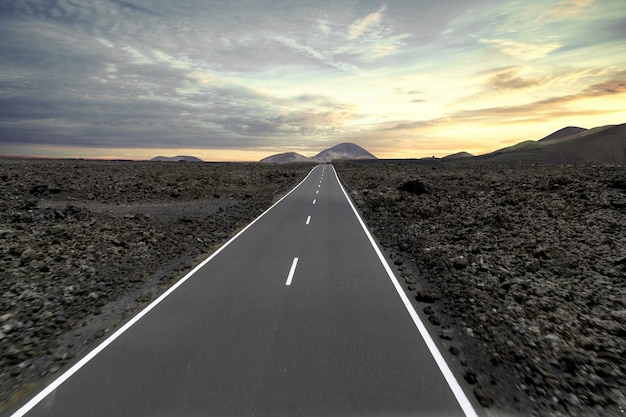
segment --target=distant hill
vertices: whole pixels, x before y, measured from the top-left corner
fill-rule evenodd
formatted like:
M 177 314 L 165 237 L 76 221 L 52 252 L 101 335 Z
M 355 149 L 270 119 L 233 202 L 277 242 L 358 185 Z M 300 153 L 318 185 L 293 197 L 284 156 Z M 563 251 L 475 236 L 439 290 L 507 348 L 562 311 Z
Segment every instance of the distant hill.
M 599 127 L 587 130 L 580 128 L 568 128 L 562 129 L 538 141 L 524 141 L 513 146 L 502 149 L 474 158 L 479 161 L 503 163 L 573 164 L 626 164 L 626 124 Z
M 188 162 L 203 162 L 202 160 L 196 157 L 190 156 L 178 156 L 170 157 L 162 156 L 159 156 L 152 158 L 151 161 L 162 162 L 181 162 L 179 161 Z
M 342 143 L 322 151 L 312 158 L 310 158 L 316 162 L 329 162 L 333 160 L 358 159 L 377 159 L 375 156 L 360 146 L 352 143 Z
M 541 142 L 548 141 L 552 140 L 559 139 L 569 136 L 587 131 L 587 129 L 573 126 L 568 126 L 557 131 L 537 141 Z
M 276 163 L 280 164 L 284 163 L 303 162 L 312 162 L 312 160 L 298 153 L 294 152 L 283 153 L 274 155 L 264 158 L 259 161 L 262 163 Z
M 459 152 L 449 155 L 446 156 L 440 159 L 445 160 L 454 160 L 472 158 L 475 156 L 467 152 Z
M 259 162 L 270 163 L 310 162 L 329 162 L 335 160 L 351 160 L 376 159 L 378 158 L 360 146 L 352 143 L 342 143 L 322 151 L 312 158 L 308 158 L 295 152 L 282 153 L 264 158 Z

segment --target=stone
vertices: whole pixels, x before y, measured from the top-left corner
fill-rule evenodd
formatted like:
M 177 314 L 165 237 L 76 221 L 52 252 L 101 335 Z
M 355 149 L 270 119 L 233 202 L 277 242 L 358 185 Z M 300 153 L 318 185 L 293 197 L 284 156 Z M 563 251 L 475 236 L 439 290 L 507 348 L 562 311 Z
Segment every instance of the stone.
M 491 407 L 494 403 L 494 399 L 492 393 L 486 389 L 482 385 L 478 385 L 473 389 L 474 394 L 480 405 L 486 408 Z
M 415 298 L 418 302 L 427 303 L 433 303 L 440 299 L 439 298 L 439 297 L 434 291 L 430 290 L 417 290 L 416 293 Z
M 448 329 L 443 329 L 439 331 L 439 337 L 444 340 L 453 340 L 454 338 L 454 333 L 452 330 Z
M 452 266 L 456 269 L 464 269 L 468 266 L 468 262 L 466 258 L 462 256 L 461 256 L 454 258 L 452 262 Z

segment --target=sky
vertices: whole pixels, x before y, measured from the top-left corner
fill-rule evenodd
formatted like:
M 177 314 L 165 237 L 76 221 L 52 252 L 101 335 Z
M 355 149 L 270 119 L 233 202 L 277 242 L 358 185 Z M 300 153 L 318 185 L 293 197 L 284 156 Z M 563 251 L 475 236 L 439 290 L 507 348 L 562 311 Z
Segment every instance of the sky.
M 194 155 L 206 161 L 254 161 L 276 153 L 294 151 L 309 156 L 341 142 L 355 142 L 381 158 L 440 157 L 461 151 L 482 154 L 526 140 L 537 140 L 565 126 L 595 127 L 626 122 L 626 0 L 385 0 L 0 0 L 0 154 L 63 157 L 149 159 L 157 155 Z

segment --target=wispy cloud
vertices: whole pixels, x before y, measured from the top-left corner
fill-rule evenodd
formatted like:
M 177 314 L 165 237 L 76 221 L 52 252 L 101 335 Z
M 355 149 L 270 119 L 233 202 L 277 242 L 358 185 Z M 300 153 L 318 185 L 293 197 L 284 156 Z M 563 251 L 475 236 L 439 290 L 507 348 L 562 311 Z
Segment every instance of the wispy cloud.
M 621 96 L 626 96 L 626 73 L 618 73 L 616 78 L 590 85 L 577 93 L 560 96 L 555 96 L 518 105 L 492 107 L 462 110 L 450 113 L 445 117 L 429 120 L 406 122 L 401 122 L 384 129 L 389 130 L 411 130 L 429 128 L 446 124 L 450 125 L 454 124 L 459 125 L 470 122 L 511 123 L 522 120 L 531 121 L 544 120 L 548 117 L 555 117 L 574 116 L 588 114 L 606 114 L 619 113 L 622 109 L 596 107 L 591 109 L 576 106 L 587 99 L 611 98 Z
M 485 87 L 490 90 L 494 90 L 499 92 L 504 91 L 519 90 L 539 86 L 545 84 L 545 78 L 526 78 L 519 76 L 519 74 L 523 67 L 509 67 L 507 68 L 503 68 L 492 72 L 489 76 L 485 84 Z
M 547 10 L 546 10 L 539 14 L 535 20 L 538 23 L 546 23 L 564 20 L 583 12 L 587 8 L 594 4 L 594 0 L 563 0 Z
M 526 61 L 535 60 L 544 57 L 563 46 L 562 43 L 555 41 L 545 41 L 532 43 L 522 42 L 506 39 L 481 39 L 482 43 L 493 45 L 498 50 L 502 53 L 521 60 Z
M 382 6 L 378 11 L 370 14 L 363 18 L 357 20 L 348 27 L 346 37 L 347 43 L 336 48 L 334 54 L 341 55 L 354 56 L 358 58 L 371 61 L 385 57 L 392 54 L 406 44 L 406 39 L 411 36 L 406 33 L 395 33 L 393 24 L 386 16 L 386 6 Z
M 525 66 L 508 66 L 499 68 L 489 69 L 478 73 L 475 78 L 480 87 L 479 91 L 473 94 L 459 98 L 455 103 L 469 103 L 494 97 L 505 94 L 518 93 L 524 90 L 542 87 L 553 80 L 554 76 L 550 75 L 538 76 L 524 76 L 520 74 L 525 70 Z
M 347 39 L 352 40 L 356 39 L 362 36 L 366 31 L 371 30 L 380 26 L 382 15 L 386 8 L 387 7 L 383 6 L 376 12 L 370 14 L 364 18 L 360 19 L 356 21 L 348 28 Z
M 300 43 L 296 40 L 282 35 L 271 35 L 271 39 L 275 41 L 315 60 L 344 72 L 364 77 L 368 77 L 367 72 L 354 64 L 334 59 L 334 53 L 322 52 L 317 50 L 312 47 Z

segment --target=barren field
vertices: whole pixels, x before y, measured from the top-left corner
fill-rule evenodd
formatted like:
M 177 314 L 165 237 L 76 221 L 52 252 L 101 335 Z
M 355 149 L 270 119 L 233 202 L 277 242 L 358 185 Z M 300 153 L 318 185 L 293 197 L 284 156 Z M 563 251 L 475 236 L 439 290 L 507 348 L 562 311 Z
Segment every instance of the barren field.
M 456 356 L 479 401 L 496 412 L 519 412 L 524 415 L 624 416 L 626 407 L 626 167 L 586 167 L 411 165 L 379 164 L 345 163 L 336 165 L 340 176 L 373 232 L 401 272 L 406 285 L 452 355 Z
M 193 265 L 199 256 L 210 252 L 257 216 L 305 176 L 312 165 L 277 166 L 256 164 L 226 164 L 59 161 L 22 161 L 2 160 L 0 166 L 0 410 L 50 374 L 58 372 L 63 365 L 86 350 Z
M 401 274 L 405 284 L 474 389 L 474 394 L 493 414 L 622 416 L 626 405 L 625 395 L 626 317 L 626 169 L 622 167 L 522 167 L 512 166 L 396 165 L 380 162 L 336 164 L 340 176 L 373 232 Z M 190 268 L 196 260 L 215 249 L 303 178 L 312 165 L 213 164 L 62 161 L 4 161 L 0 163 L 0 409 L 84 352 Z

